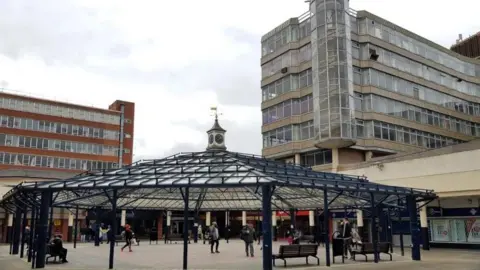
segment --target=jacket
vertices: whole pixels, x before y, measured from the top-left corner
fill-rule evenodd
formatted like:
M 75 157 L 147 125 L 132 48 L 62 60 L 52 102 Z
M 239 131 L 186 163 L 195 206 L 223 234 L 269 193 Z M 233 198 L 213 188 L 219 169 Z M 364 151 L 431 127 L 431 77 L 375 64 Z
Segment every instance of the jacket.
M 209 236 L 211 240 L 218 240 L 219 238 L 219 232 L 217 227 L 213 226 L 211 226 L 209 230 Z
M 245 228 L 242 230 L 241 239 L 247 243 L 253 243 L 256 239 L 256 234 L 255 229 L 251 228 Z
M 351 223 L 344 223 L 340 229 L 341 229 L 341 234 L 342 238 L 351 238 L 352 236 L 352 228 L 350 224 Z

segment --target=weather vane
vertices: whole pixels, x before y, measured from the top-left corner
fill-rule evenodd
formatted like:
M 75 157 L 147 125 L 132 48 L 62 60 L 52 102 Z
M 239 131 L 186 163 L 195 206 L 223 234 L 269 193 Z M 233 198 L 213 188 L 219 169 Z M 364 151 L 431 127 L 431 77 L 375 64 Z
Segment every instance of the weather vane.
M 212 106 L 211 108 L 210 106 L 211 114 L 211 115 L 215 116 L 215 120 L 218 120 L 218 115 L 222 115 L 222 113 L 219 113 L 218 110 L 217 106 Z

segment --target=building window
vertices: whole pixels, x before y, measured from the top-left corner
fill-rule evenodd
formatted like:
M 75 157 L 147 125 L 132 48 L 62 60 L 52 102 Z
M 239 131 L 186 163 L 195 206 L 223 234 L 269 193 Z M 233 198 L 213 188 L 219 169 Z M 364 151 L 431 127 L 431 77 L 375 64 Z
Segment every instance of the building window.
M 7 116 L 0 115 L 0 126 L 3 127 L 15 128 L 27 130 L 31 130 L 45 132 L 87 137 L 108 139 L 113 140 L 119 140 L 119 131 L 115 130 L 95 129 L 97 131 L 93 132 L 93 130 L 94 128 L 82 126 L 78 126 L 69 124 L 61 123 L 47 122 L 49 121 L 31 119 Z M 89 132 L 90 129 L 92 132 Z
M 302 166 L 310 167 L 318 165 L 328 164 L 332 163 L 332 152 L 329 148 L 324 150 L 316 151 L 303 154 L 301 154 L 301 158 Z
M 12 165 L 29 166 L 33 167 L 60 168 L 76 170 L 84 170 L 107 169 L 115 169 L 119 165 L 113 162 L 95 161 L 85 160 L 66 158 L 45 156 L 39 155 L 21 154 L 4 152 L 0 152 L 0 164 Z

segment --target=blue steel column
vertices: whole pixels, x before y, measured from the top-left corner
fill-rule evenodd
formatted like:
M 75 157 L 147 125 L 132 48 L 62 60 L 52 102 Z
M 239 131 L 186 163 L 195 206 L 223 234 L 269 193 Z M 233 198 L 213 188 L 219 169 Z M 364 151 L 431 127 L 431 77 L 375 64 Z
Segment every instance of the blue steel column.
M 32 254 L 34 239 L 35 233 L 34 235 L 35 229 L 35 225 L 36 209 L 35 205 L 33 205 L 31 210 L 30 227 L 29 239 L 28 248 L 28 262 L 31 262 L 32 258 Z
M 45 268 L 46 246 L 46 242 L 48 230 L 48 226 L 49 208 L 51 203 L 52 195 L 52 191 L 42 191 L 41 196 L 40 215 L 36 231 L 38 236 L 36 242 L 37 242 L 36 263 L 36 268 Z
M 391 216 L 391 212 L 389 206 L 387 209 L 387 217 L 388 235 L 388 240 L 390 244 L 390 252 L 393 253 L 393 226 Z
M 400 229 L 400 233 L 399 236 L 400 240 L 400 244 L 401 256 L 404 256 L 404 244 L 403 231 L 404 230 Z M 402 217 L 402 209 L 400 208 L 398 208 L 398 218 L 399 226 L 401 229 Z M 401 206 L 401 201 L 399 198 L 397 201 L 397 205 Z
M 22 210 L 19 206 L 21 203 L 17 200 L 16 206 L 14 230 L 13 240 L 12 249 L 12 255 L 15 255 L 19 253 L 20 236 L 21 232 L 22 220 Z
M 53 192 L 52 194 L 52 198 L 51 198 L 49 207 L 50 207 L 49 221 L 48 234 L 47 236 L 49 241 L 52 239 L 53 224 L 54 208 L 52 204 L 53 204 Z
M 100 215 L 101 214 L 98 207 L 97 208 L 95 211 L 95 214 L 96 218 L 94 226 L 94 246 L 100 246 L 100 239 L 99 235 L 100 231 L 100 225 L 99 221 Z
M 183 269 L 186 270 L 188 266 L 188 227 L 189 207 L 189 187 L 185 187 L 184 198 L 184 214 L 183 235 L 183 245 L 184 243 L 183 250 Z
M 31 256 L 32 257 L 31 262 L 31 267 L 32 269 L 35 268 L 36 259 L 36 255 L 38 248 L 38 231 L 37 227 L 39 222 L 39 216 L 40 208 L 39 208 L 35 210 L 34 224 L 33 229 L 34 229 L 32 242 L 31 249 L 32 249 Z
M 330 241 L 329 236 L 330 238 L 329 225 L 329 208 L 328 210 L 329 205 L 328 198 L 328 192 L 326 188 L 324 190 L 324 232 L 325 230 L 324 239 L 325 244 L 326 260 L 326 266 L 330 266 Z
M 23 212 L 22 225 L 21 246 L 20 244 L 20 258 L 23 258 L 24 256 L 25 245 L 26 235 L 27 217 L 28 207 L 25 205 Z
M 112 232 L 111 233 L 113 237 L 111 237 L 110 242 L 109 265 L 109 269 L 113 269 L 114 259 L 115 242 L 116 242 L 115 236 L 117 231 L 117 221 L 116 217 L 117 211 L 117 202 L 118 192 L 117 190 L 113 190 L 111 205 L 112 205 L 112 209 L 111 214 L 112 214 L 111 221 L 111 228 Z M 76 218 L 78 218 L 78 207 L 77 205 L 76 214 Z M 75 223 L 75 232 L 77 228 L 76 224 Z
M 378 234 L 376 221 L 377 213 L 377 207 L 375 201 L 374 193 L 370 193 L 371 213 L 371 223 L 372 239 L 374 254 L 374 262 L 378 264 L 379 259 L 378 248 Z
M 263 242 L 263 246 L 262 250 L 263 254 L 263 270 L 273 270 L 272 263 L 272 211 L 271 204 L 272 190 L 272 186 L 268 185 L 262 185 L 262 210 Z
M 415 197 L 411 196 L 407 196 L 407 205 L 409 213 L 410 221 L 411 240 L 412 244 L 412 260 L 421 260 L 420 247 L 419 243 L 420 241 L 419 237 L 420 235 L 420 231 L 418 221 L 416 204 Z
M 78 232 L 78 222 L 79 208 L 80 207 L 76 206 L 75 218 L 74 231 L 73 248 L 76 248 Z M 116 231 L 113 232 L 116 233 Z M 116 235 L 115 233 L 114 235 Z

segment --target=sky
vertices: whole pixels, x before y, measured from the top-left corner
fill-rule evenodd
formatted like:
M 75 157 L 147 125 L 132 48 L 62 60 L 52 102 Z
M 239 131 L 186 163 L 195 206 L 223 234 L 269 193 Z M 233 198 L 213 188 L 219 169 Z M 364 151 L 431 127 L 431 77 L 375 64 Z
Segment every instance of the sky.
M 207 142 L 206 130 L 214 123 L 209 107 L 217 105 L 221 114 L 220 123 L 227 130 L 226 143 L 230 151 L 260 154 L 262 145 L 261 128 L 261 72 L 260 68 L 261 36 L 290 18 L 300 16 L 309 6 L 302 0 L 245 0 L 241 1 L 211 0 L 187 0 L 175 1 L 153 0 L 47 0 L 40 1 L 22 0 L 1 0 L 0 5 L 0 86 L 23 94 L 105 108 L 116 99 L 136 102 L 134 159 L 158 158 L 179 152 L 204 150 Z M 448 47 L 454 43 L 460 32 L 465 37 L 480 31 L 480 20 L 474 20 L 480 7 L 479 0 L 462 0 L 462 6 L 446 0 L 350 0 L 350 7 L 356 10 L 366 10 L 444 46 Z

